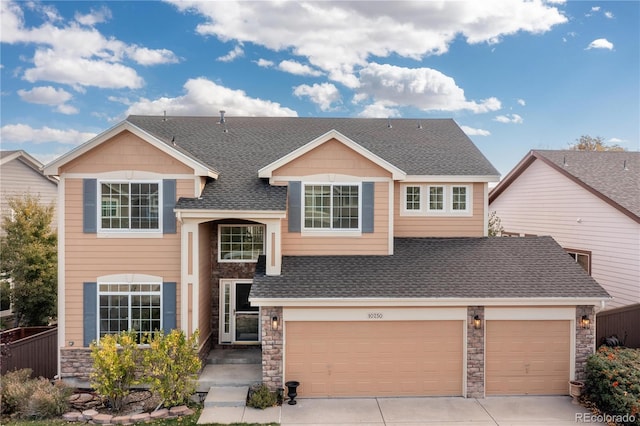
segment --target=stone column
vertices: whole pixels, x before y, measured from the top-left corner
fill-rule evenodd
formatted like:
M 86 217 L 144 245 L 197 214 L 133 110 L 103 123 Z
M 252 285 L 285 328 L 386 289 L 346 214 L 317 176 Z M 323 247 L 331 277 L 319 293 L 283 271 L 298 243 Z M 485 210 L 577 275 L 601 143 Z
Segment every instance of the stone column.
M 486 323 L 484 317 L 484 306 L 468 306 L 467 323 L 467 383 L 466 396 L 469 398 L 484 398 L 485 392 L 484 378 L 485 360 L 484 348 L 485 344 L 484 340 Z M 477 314 L 481 321 L 481 327 L 477 330 L 474 325 L 474 318 Z
M 576 338 L 575 357 L 575 379 L 582 381 L 586 379 L 586 362 L 588 357 L 595 352 L 596 327 L 595 320 L 595 310 L 594 306 L 576 306 L 575 334 Z M 589 328 L 583 328 L 582 319 L 586 315 L 589 319 Z
M 282 307 L 261 307 L 262 343 L 262 370 L 263 384 L 267 385 L 271 390 L 275 390 L 283 388 L 282 377 L 283 379 L 283 328 Z M 272 321 L 275 316 L 278 320 L 278 325 L 277 329 L 273 329 Z

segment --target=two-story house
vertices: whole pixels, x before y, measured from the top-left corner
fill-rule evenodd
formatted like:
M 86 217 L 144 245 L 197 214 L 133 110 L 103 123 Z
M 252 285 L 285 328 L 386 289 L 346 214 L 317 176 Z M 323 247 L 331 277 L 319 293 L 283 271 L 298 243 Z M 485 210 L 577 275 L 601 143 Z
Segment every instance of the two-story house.
M 103 335 L 125 329 L 146 330 L 179 328 L 190 334 L 199 329 L 201 353 L 206 354 L 213 345 L 262 345 L 262 380 L 272 388 L 281 388 L 286 380 L 298 380 L 300 396 L 445 395 L 567 394 L 568 380 L 583 377 L 585 359 L 594 349 L 593 317 L 609 295 L 550 238 L 511 239 L 487 237 L 488 183 L 499 179 L 498 173 L 453 120 L 310 118 L 133 116 L 46 166 L 46 173 L 60 177 L 60 343 L 60 377 L 86 376 L 90 367 L 88 344 Z
M 595 279 L 604 287 L 613 298 L 606 308 L 621 307 L 640 303 L 640 152 L 625 151 L 531 150 L 519 163 L 489 194 L 490 207 L 500 218 L 506 235 L 513 236 L 538 235 L 550 235 Z

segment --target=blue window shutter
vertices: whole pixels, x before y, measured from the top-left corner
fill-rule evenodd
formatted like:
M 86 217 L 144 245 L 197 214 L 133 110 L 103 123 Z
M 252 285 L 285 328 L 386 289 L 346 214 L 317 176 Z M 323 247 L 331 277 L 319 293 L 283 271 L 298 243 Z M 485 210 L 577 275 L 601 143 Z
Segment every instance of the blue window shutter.
M 163 182 L 163 208 L 162 212 L 163 216 L 163 234 L 172 234 L 176 233 L 176 216 L 173 210 L 176 203 L 176 179 L 165 179 Z
M 162 304 L 163 330 L 166 334 L 177 327 L 176 303 L 176 282 L 163 282 Z
M 288 210 L 288 228 L 289 232 L 301 232 L 301 181 L 289 181 L 288 192 L 289 201 Z
M 97 179 L 83 179 L 83 233 L 97 233 L 97 217 L 98 213 L 97 208 Z
M 97 282 L 85 282 L 83 285 L 83 346 L 88 347 L 92 341 L 97 339 Z
M 374 182 L 362 182 L 362 233 L 374 233 Z

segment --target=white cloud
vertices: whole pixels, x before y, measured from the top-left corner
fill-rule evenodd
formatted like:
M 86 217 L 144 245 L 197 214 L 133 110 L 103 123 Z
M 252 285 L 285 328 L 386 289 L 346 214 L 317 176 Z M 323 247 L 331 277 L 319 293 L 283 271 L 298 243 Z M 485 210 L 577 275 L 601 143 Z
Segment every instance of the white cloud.
M 596 12 L 597 12 L 602 8 L 599 6 L 595 6 L 591 8 L 591 11 Z
M 462 125 L 461 124 L 461 129 L 469 136 L 490 136 L 491 134 L 488 130 L 473 128 L 468 126 Z
M 505 115 L 500 115 L 495 117 L 494 120 L 495 121 L 502 123 L 510 123 L 519 124 L 523 123 L 523 119 L 520 115 L 516 114 L 509 114 Z
M 609 11 L 605 11 L 604 14 L 605 17 L 609 19 L 613 19 L 614 18 L 614 14 L 613 13 Z
M 124 64 L 127 59 L 142 65 L 153 65 L 163 63 L 174 63 L 178 61 L 171 51 L 164 49 L 154 49 L 125 43 L 112 37 L 105 37 L 91 25 L 110 19 L 110 11 L 104 8 L 86 15 L 77 14 L 74 21 L 59 23 L 61 19 L 53 7 L 33 7 L 34 3 L 24 3 L 24 7 L 30 7 L 45 17 L 46 21 L 39 26 L 27 27 L 24 21 L 24 14 L 20 3 L 1 1 L 0 6 L 2 33 L 2 42 L 12 44 L 20 43 L 35 45 L 34 58 L 24 58 L 24 62 L 30 62 L 33 66 L 21 72 L 24 79 L 31 82 L 48 81 L 70 85 L 78 89 L 84 86 L 94 86 L 102 88 L 142 88 L 143 80 L 131 66 Z
M 385 106 L 394 105 L 410 105 L 425 111 L 448 111 L 469 110 L 475 113 L 482 113 L 501 109 L 501 102 L 495 98 L 486 99 L 479 102 L 466 100 L 463 89 L 457 86 L 453 78 L 447 76 L 436 70 L 428 68 L 407 68 L 383 64 L 372 63 L 360 71 L 359 101 L 363 99 L 365 94 L 378 102 L 384 102 Z
M 518 99 L 517 102 L 520 106 L 525 106 L 526 104 L 526 103 L 524 99 Z
M 163 97 L 153 100 L 142 98 L 132 103 L 125 114 L 160 115 L 165 111 L 171 115 L 215 115 L 220 110 L 226 110 L 229 116 L 297 116 L 296 112 L 275 102 L 249 97 L 244 91 L 226 88 L 204 78 L 195 78 L 187 81 L 184 85 L 185 95 L 173 98 Z
M 43 86 L 39 87 L 35 87 L 30 90 L 18 90 L 18 94 L 23 101 L 31 103 L 49 105 L 53 106 L 63 104 L 70 100 L 73 96 L 71 94 L 63 89 L 57 89 L 51 86 Z
M 361 113 L 357 115 L 364 118 L 380 118 L 395 117 L 399 117 L 400 115 L 399 111 L 391 105 L 384 102 L 376 102 L 366 106 Z
M 322 70 L 333 80 L 352 88 L 358 87 L 358 81 L 354 74 L 359 67 L 365 67 L 371 56 L 386 57 L 394 55 L 418 60 L 424 56 L 445 53 L 456 38 L 460 37 L 470 43 L 497 43 L 505 36 L 520 32 L 543 33 L 557 25 L 567 22 L 567 18 L 557 8 L 542 1 L 508 0 L 492 0 L 491 4 L 474 1 L 428 2 L 346 2 L 338 1 L 304 2 L 263 1 L 257 2 L 237 1 L 213 2 L 169 0 L 181 11 L 195 13 L 205 17 L 195 30 L 204 36 L 213 35 L 224 41 L 251 42 L 275 51 L 284 51 L 306 59 L 312 67 Z
M 80 111 L 77 108 L 67 104 L 61 104 L 56 107 L 56 111 L 63 114 L 67 115 L 71 115 L 76 114 Z
M 236 59 L 236 58 L 244 56 L 244 51 L 241 45 L 236 45 L 235 48 L 226 55 L 218 57 L 217 60 L 223 62 L 230 62 Z
M 284 60 L 279 63 L 278 68 L 282 71 L 297 75 L 310 76 L 318 76 L 322 75 L 322 72 L 315 70 L 307 65 L 302 64 L 296 61 L 290 60 Z
M 3 125 L 0 129 L 0 134 L 3 141 L 11 143 L 33 143 L 38 144 L 50 142 L 54 142 L 69 145 L 79 145 L 92 138 L 97 134 L 86 132 L 80 132 L 76 130 L 68 130 L 54 129 L 49 127 L 35 128 L 22 124 Z
M 273 61 L 262 58 L 261 58 L 256 61 L 254 61 L 258 66 L 266 68 L 270 68 L 274 66 L 275 65 Z
M 313 86 L 305 85 L 296 86 L 293 92 L 296 97 L 309 97 L 311 101 L 318 105 L 322 111 L 326 111 L 330 110 L 332 104 L 339 101 L 341 97 L 339 91 L 333 84 L 327 83 L 320 84 L 313 84 Z
M 595 40 L 591 42 L 587 48 L 584 50 L 597 49 L 604 49 L 613 50 L 614 46 L 613 43 L 609 42 L 606 38 L 601 38 Z
M 75 13 L 75 20 L 79 23 L 86 26 L 93 26 L 96 24 L 105 22 L 109 21 L 112 17 L 111 10 L 104 6 L 99 9 L 92 9 L 90 13 L 84 15 L 79 13 Z

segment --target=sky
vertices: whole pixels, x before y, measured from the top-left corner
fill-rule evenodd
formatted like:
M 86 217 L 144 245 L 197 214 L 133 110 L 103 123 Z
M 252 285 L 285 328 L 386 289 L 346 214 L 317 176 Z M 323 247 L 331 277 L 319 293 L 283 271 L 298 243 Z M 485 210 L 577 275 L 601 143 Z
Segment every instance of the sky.
M 636 152 L 640 146 L 640 1 L 483 0 L 479 1 L 215 1 L 0 1 L 0 145 L 2 150 L 23 149 L 45 164 L 124 120 L 129 114 L 215 116 L 224 109 L 229 120 L 234 116 L 437 118 L 453 118 L 504 177 L 531 149 L 565 149 L 585 134 Z

